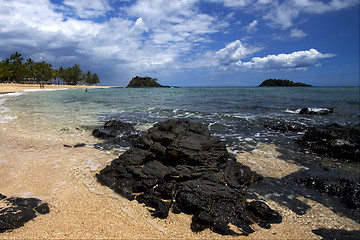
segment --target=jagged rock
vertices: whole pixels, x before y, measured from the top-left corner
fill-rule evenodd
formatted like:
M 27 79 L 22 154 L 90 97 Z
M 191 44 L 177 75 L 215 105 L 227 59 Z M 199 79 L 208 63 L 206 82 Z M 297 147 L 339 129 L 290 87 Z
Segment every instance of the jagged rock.
M 350 161 L 359 161 L 360 157 L 360 124 L 354 125 L 342 126 L 337 123 L 323 126 L 317 126 L 309 129 L 299 141 L 297 142 L 301 145 L 309 148 L 315 152 L 321 154 L 327 155 L 341 160 Z
M 42 214 L 46 214 L 50 212 L 50 210 L 47 203 L 42 203 L 42 201 L 38 199 L 34 198 L 20 198 L 16 197 L 12 198 L 8 198 L 0 193 L 0 200 L 6 207 L 0 208 L 0 233 L 5 231 L 10 230 L 21 227 L 27 222 L 35 218 L 37 213 Z
M 237 162 L 228 152 L 224 143 L 212 136 L 206 126 L 200 123 L 192 123 L 187 120 L 179 119 L 156 124 L 147 133 L 131 141 L 133 147 L 120 156 L 96 175 L 98 181 L 130 200 L 135 200 L 146 205 L 153 216 L 166 219 L 170 210 L 175 213 L 183 212 L 194 215 L 191 227 L 193 231 L 200 231 L 207 228 L 222 234 L 238 234 L 229 228 L 229 222 L 238 227 L 241 232 L 246 235 L 254 231 L 249 226 L 253 221 L 249 218 L 254 215 L 246 209 L 246 203 L 241 197 L 247 193 L 247 188 L 251 183 L 261 180 L 261 176 L 253 172 L 247 167 Z M 261 219 L 265 223 L 273 223 L 268 219 Z

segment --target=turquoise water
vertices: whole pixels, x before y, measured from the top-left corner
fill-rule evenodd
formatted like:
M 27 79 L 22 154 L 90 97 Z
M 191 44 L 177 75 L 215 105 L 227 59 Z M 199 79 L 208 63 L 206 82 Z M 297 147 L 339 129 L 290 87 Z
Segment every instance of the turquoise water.
M 292 138 L 298 137 L 298 133 L 281 134 L 265 128 L 261 125 L 268 122 L 273 123 L 281 121 L 305 124 L 309 126 L 336 122 L 342 124 L 359 123 L 359 87 L 353 87 L 270 88 L 249 87 L 216 87 L 212 88 L 169 88 L 135 89 L 118 88 L 106 89 L 92 89 L 87 92 L 80 89 L 72 90 L 38 91 L 25 92 L 21 94 L 10 94 L 0 96 L 0 123 L 6 123 L 16 121 L 43 129 L 52 129 L 59 132 L 65 128 L 92 128 L 112 119 L 116 119 L 132 123 L 139 126 L 149 126 L 153 123 L 171 118 L 187 118 L 194 121 L 201 121 L 208 125 L 211 130 L 229 144 L 251 139 L 259 141 L 274 141 L 280 137 Z M 305 107 L 318 108 L 334 108 L 334 114 L 326 116 L 304 115 L 299 115 L 298 110 Z

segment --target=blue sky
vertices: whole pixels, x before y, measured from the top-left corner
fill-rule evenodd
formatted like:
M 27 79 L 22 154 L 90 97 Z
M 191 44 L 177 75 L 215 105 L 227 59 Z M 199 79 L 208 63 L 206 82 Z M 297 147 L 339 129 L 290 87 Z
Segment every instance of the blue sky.
M 26 59 L 30 57 L 36 61 L 44 60 L 56 67 L 68 67 L 78 63 L 85 71 L 89 70 L 99 75 L 102 85 L 126 85 L 135 75 L 158 78 L 160 84 L 178 86 L 256 86 L 268 78 L 285 78 L 295 82 L 299 81 L 318 86 L 359 86 L 359 0 L 180 0 L 4 0 L 0 0 L 0 59 L 4 59 L 17 50 Z

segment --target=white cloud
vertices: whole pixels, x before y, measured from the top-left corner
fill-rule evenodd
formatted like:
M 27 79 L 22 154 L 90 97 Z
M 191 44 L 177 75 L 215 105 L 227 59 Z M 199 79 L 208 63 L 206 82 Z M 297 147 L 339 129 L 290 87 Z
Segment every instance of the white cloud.
M 64 4 L 74 10 L 75 14 L 79 17 L 83 19 L 94 18 L 105 15 L 107 11 L 111 11 L 111 8 L 107 2 L 106 0 L 64 0 Z
M 261 50 L 261 48 L 245 45 L 240 40 L 236 40 L 225 47 L 216 52 L 208 52 L 204 55 L 199 57 L 191 64 L 190 68 L 207 67 L 218 68 L 222 70 L 259 70 L 263 71 L 280 70 L 305 70 L 310 67 L 321 66 L 318 62 L 320 60 L 326 58 L 334 57 L 334 54 L 324 54 L 319 52 L 315 49 L 311 49 L 306 51 L 298 51 L 288 54 L 268 55 L 265 57 L 254 57 L 249 61 L 242 61 L 257 52 Z
M 303 38 L 307 36 L 307 34 L 301 30 L 296 28 L 295 28 L 291 30 L 290 35 L 291 37 L 296 38 Z
M 269 55 L 265 57 L 259 58 L 261 57 L 255 57 L 249 62 L 244 62 L 238 61 L 236 64 L 238 67 L 245 68 L 261 70 L 303 70 L 311 67 L 320 65 L 317 62 L 317 61 L 324 58 L 329 58 L 335 56 L 334 54 L 323 54 L 319 52 L 315 49 L 311 49 L 306 51 L 299 51 L 288 54 Z
M 258 25 L 258 20 L 255 20 L 249 24 L 246 28 L 247 32 L 250 33 L 254 33 L 256 31 L 257 23 Z
M 227 64 L 239 61 L 240 60 L 247 57 L 253 53 L 259 50 L 258 48 L 247 47 L 239 40 L 237 40 L 229 44 L 224 48 L 216 52 L 216 56 L 218 60 L 219 59 L 221 64 Z
M 108 68 L 127 69 L 135 69 L 134 71 L 149 70 L 204 67 L 215 67 L 223 69 L 258 69 L 262 70 L 279 69 L 302 69 L 312 66 L 317 66 L 318 60 L 334 56 L 330 54 L 323 54 L 314 49 L 287 54 L 271 55 L 264 57 L 255 57 L 248 61 L 243 61 L 261 49 L 237 40 L 230 43 L 218 51 L 209 49 L 212 44 L 223 44 L 219 41 L 215 42 L 212 34 L 216 33 L 225 35 L 230 24 L 215 14 L 205 14 L 200 10 L 199 0 L 178 0 L 169 2 L 168 0 L 140 0 L 127 3 L 126 7 L 121 8 L 121 14 L 114 15 L 110 18 L 102 18 L 101 22 L 93 20 L 118 11 L 110 4 L 116 1 L 98 0 L 66 0 L 59 4 L 53 4 L 48 0 L 37 0 L 35 5 L 33 0 L 0 0 L 0 53 L 8 53 L 8 51 L 18 51 L 33 58 L 40 57 L 57 65 L 65 63 L 69 65 L 76 63 L 88 63 L 94 66 L 102 65 Z M 292 29 L 290 33 L 292 37 L 301 38 L 307 35 L 304 31 L 292 27 L 294 20 L 304 13 L 320 13 L 326 11 L 334 11 L 356 4 L 353 0 L 344 1 L 334 0 L 324 3 L 313 0 L 291 0 L 282 2 L 266 0 L 206 0 L 216 2 L 230 8 L 233 15 L 228 17 L 234 18 L 240 15 L 235 11 L 245 11 L 249 13 L 265 13 L 265 20 L 271 22 L 273 27 L 280 27 L 284 29 Z M 255 20 L 242 28 L 250 32 L 255 31 L 260 20 Z M 312 10 L 316 6 L 318 10 Z M 67 13 L 71 8 L 71 14 Z
M 337 11 L 359 4 L 359 0 L 330 0 L 326 1 L 320 0 L 287 0 L 283 1 L 275 0 L 206 0 L 212 2 L 216 2 L 237 11 L 244 11 L 251 14 L 262 14 L 264 19 L 268 21 L 269 25 L 275 28 L 280 28 L 284 30 L 291 28 L 297 19 L 304 14 L 320 14 L 328 12 Z
M 139 0 L 122 11 L 129 13 L 126 17 L 116 16 L 101 22 L 90 20 L 106 14 L 111 8 L 106 0 L 66 0 L 61 4 L 53 4 L 48 0 L 38 0 L 35 5 L 32 0 L 0 0 L 0 47 L 5 50 L 10 48 L 23 53 L 32 52 L 52 60 L 70 59 L 74 61 L 78 58 L 82 63 L 92 59 L 105 64 L 110 61 L 120 63 L 126 69 L 135 69 L 141 67 L 167 68 L 169 64 L 173 64 L 195 48 L 197 44 L 210 41 L 208 35 L 214 33 L 227 26 L 226 22 L 220 21 L 215 17 L 200 12 L 195 6 L 196 0 L 183 0 L 175 1 L 170 4 L 167 0 Z M 72 9 L 73 14 L 68 14 L 69 9 Z M 59 54 L 63 57 L 54 57 Z
M 268 20 L 270 25 L 274 27 L 279 27 L 284 30 L 290 28 L 294 25 L 294 20 L 298 18 L 300 15 L 305 13 L 318 14 L 334 11 L 338 11 L 344 9 L 348 7 L 354 6 L 359 4 L 359 0 L 332 0 L 329 2 L 324 3 L 323 1 L 315 0 L 288 0 L 281 3 L 274 1 L 269 9 L 266 9 L 267 14 L 264 17 L 265 20 Z
M 261 49 L 257 47 L 248 46 L 244 44 L 239 40 L 230 43 L 223 48 L 215 52 L 214 51 L 210 51 L 204 54 L 201 54 L 193 61 L 186 67 L 192 68 L 209 67 L 213 67 L 218 68 L 224 70 L 230 70 L 236 68 L 235 64 L 243 59 L 248 57 Z
M 252 0 L 222 0 L 224 5 L 228 7 L 244 7 L 248 5 L 254 1 Z

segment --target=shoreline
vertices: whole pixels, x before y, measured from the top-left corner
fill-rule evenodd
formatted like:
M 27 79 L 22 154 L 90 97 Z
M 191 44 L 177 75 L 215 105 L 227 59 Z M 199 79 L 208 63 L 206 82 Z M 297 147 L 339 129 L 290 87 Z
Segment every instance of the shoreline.
M 311 231 L 320 228 L 332 228 L 350 230 L 359 230 L 359 224 L 352 220 L 334 212 L 321 204 L 306 198 L 300 200 L 310 205 L 311 209 L 305 215 L 298 215 L 284 206 L 262 196 L 265 202 L 272 208 L 280 212 L 283 217 L 283 223 L 272 225 L 270 229 L 261 228 L 256 225 L 252 226 L 256 232 L 247 236 L 225 236 L 214 233 L 207 229 L 197 234 L 190 230 L 191 216 L 184 214 L 170 214 L 167 219 L 161 219 L 153 218 L 145 207 L 135 201 L 131 202 L 98 183 L 95 179 L 95 174 L 102 169 L 118 156 L 112 152 L 102 151 L 92 148 L 92 144 L 98 140 L 92 138 L 88 132 L 86 136 L 74 137 L 69 134 L 61 136 L 54 134 L 47 135 L 43 132 L 39 133 L 22 125 L 16 120 L 6 124 L 0 124 L 0 180 L 0 193 L 12 197 L 36 197 L 50 204 L 50 214 L 36 217 L 33 221 L 26 223 L 24 227 L 0 234 L 1 239 L 47 239 L 51 238 L 82 239 L 112 239 L 116 238 L 133 239 L 170 239 L 249 239 L 322 239 Z M 274 145 L 261 145 L 257 146 L 258 151 L 237 154 L 238 161 L 249 166 L 255 171 L 266 177 L 280 178 L 297 170 L 298 166 L 281 160 Z M 63 144 L 74 145 L 81 142 L 86 142 L 87 146 L 78 148 L 65 148 Z
M 19 92 L 26 90 L 42 90 L 44 89 L 40 89 L 40 85 L 36 84 L 27 84 L 7 83 L 0 83 L 0 94 L 5 94 Z M 96 86 L 76 85 L 45 85 L 45 90 L 48 89 L 86 89 L 84 88 L 91 89 L 100 89 L 113 88 L 116 86 Z

